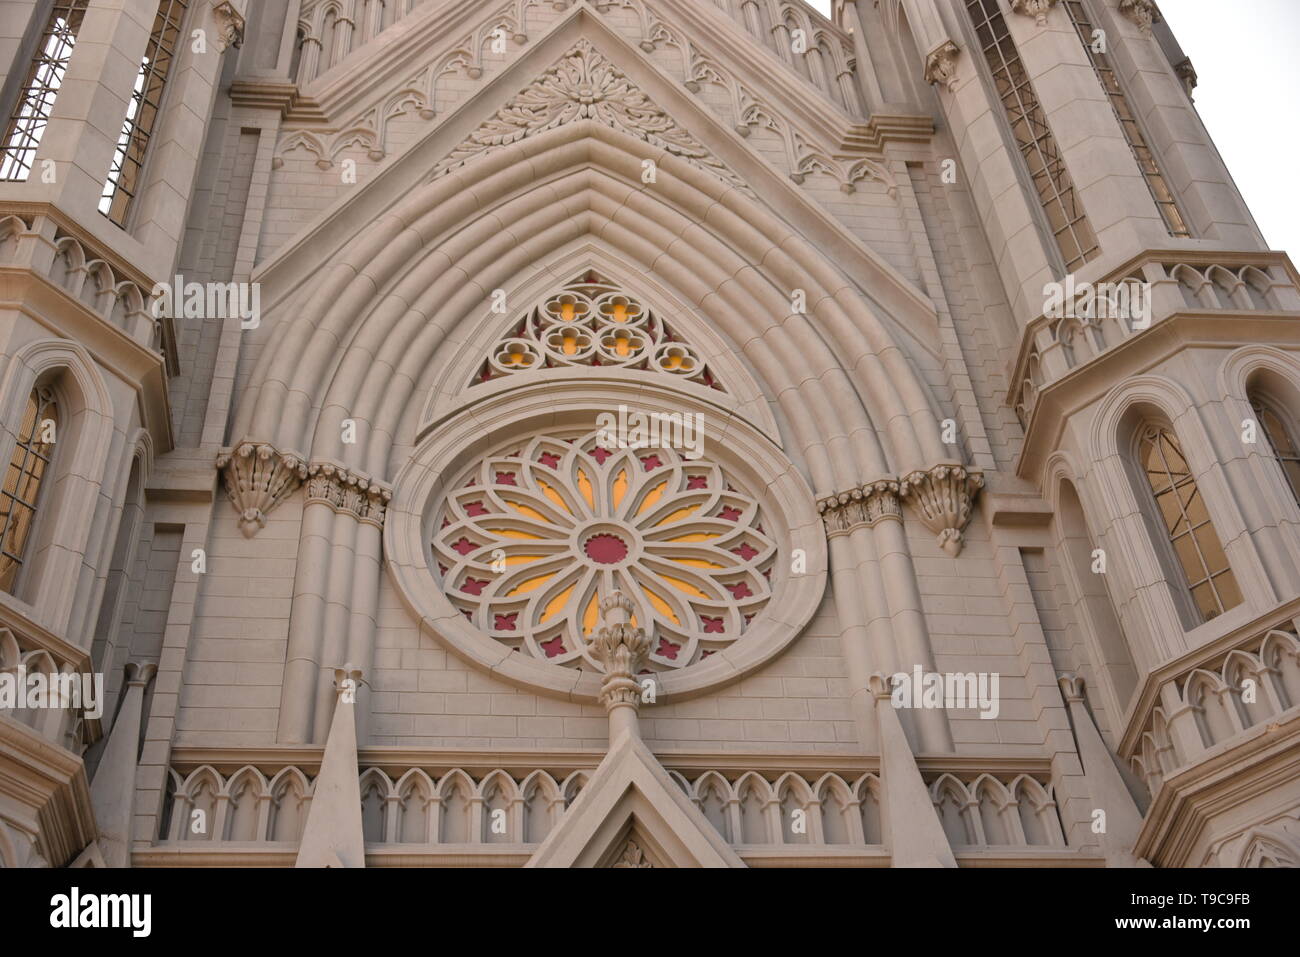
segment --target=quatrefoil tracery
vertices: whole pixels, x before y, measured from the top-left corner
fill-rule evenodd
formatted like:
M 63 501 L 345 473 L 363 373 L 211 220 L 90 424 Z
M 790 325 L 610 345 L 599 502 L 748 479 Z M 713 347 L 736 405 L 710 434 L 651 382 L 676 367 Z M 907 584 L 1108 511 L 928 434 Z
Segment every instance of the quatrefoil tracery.
M 695 347 L 681 338 L 674 329 L 654 312 L 593 271 L 586 273 L 527 313 L 491 351 L 472 381 L 481 383 L 523 371 L 581 365 L 655 371 L 726 392 Z

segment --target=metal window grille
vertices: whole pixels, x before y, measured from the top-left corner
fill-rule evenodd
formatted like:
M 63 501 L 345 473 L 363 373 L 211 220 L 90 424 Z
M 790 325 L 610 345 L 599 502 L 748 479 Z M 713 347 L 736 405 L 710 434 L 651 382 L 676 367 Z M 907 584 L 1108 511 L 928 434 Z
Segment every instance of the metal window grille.
M 1071 271 L 1098 256 L 1100 251 L 1096 236 L 1087 218 L 1046 117 L 1033 89 L 996 0 L 967 0 L 967 9 L 1013 134 L 1067 269 Z
M 174 59 L 188 0 L 160 0 L 150 38 L 137 78 L 118 143 L 99 203 L 99 210 L 118 226 L 125 226 L 131 203 L 139 188 L 141 175 L 150 138 L 155 128 L 165 85 L 174 65 Z
M 36 152 L 45 131 L 70 61 L 75 43 L 89 0 L 61 0 L 55 3 L 39 42 L 20 95 L 9 118 L 0 150 L 0 180 L 26 182 L 34 165 Z
M 1261 431 L 1268 443 L 1269 450 L 1281 468 L 1294 496 L 1300 503 L 1300 448 L 1295 441 L 1293 432 L 1285 418 L 1263 399 L 1257 396 L 1251 396 L 1251 404 Z
M 55 443 L 44 441 L 46 437 L 57 439 L 58 409 L 54 394 L 49 388 L 37 387 L 29 397 L 16 444 L 0 492 L 0 590 L 11 591 L 23 561 L 24 553 L 35 520 L 41 487 L 49 470 Z
M 1171 236 L 1190 239 L 1191 233 L 1156 157 L 1149 145 L 1125 94 L 1108 55 L 1096 48 L 1093 26 L 1081 0 L 1066 0 L 1065 6 L 1089 58 L 1142 173 L 1147 186 Z
M 1241 603 L 1242 596 L 1193 475 L 1190 471 L 1176 435 L 1167 428 L 1151 425 L 1144 430 L 1139 441 L 1139 457 L 1175 557 L 1183 573 L 1197 611 L 1206 622 Z

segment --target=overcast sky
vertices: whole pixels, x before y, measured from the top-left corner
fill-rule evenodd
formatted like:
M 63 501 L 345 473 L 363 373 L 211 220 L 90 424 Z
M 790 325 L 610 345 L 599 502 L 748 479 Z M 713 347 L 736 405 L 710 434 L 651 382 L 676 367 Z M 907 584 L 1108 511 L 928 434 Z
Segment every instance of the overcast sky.
M 1293 259 L 1300 260 L 1300 190 L 1295 183 L 1300 174 L 1300 37 L 1300 0 L 1239 0 L 1234 4 L 1218 0 L 1160 0 L 1159 7 L 1198 73 L 1199 83 L 1194 95 L 1195 104 L 1271 247 L 1289 252 Z M 809 0 L 812 6 L 827 13 L 831 0 Z

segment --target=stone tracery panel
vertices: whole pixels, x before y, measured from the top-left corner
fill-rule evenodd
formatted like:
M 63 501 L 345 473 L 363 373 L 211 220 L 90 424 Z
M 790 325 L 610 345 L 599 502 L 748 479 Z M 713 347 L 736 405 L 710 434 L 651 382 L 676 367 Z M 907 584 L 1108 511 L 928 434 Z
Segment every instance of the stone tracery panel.
M 656 312 L 597 273 L 588 271 L 529 311 L 492 348 L 470 384 L 484 382 L 523 371 L 570 366 L 586 366 L 651 370 L 727 392 L 699 351 Z
M 751 620 L 767 606 L 777 549 L 757 500 L 721 465 L 671 448 L 606 448 L 600 432 L 543 435 L 507 446 L 475 462 L 448 485 L 453 489 L 436 508 L 432 548 L 444 593 L 476 628 L 519 653 L 551 663 L 595 672 L 602 670 L 588 648 L 588 638 L 599 623 L 598 598 L 619 589 L 638 607 L 634 619 L 654 634 L 649 671 L 677 670 L 704 659 L 742 638 Z

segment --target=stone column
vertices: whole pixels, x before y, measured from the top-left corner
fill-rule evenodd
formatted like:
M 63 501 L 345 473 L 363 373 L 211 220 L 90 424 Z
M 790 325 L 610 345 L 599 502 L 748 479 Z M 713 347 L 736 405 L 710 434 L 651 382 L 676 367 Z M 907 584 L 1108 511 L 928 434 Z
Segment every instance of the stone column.
M 601 600 L 599 606 L 603 624 L 593 635 L 591 649 L 606 671 L 599 697 L 609 716 L 609 737 L 611 748 L 625 733 L 639 738 L 638 711 L 642 695 L 642 687 L 636 676 L 644 667 L 650 651 L 651 640 L 643 629 L 630 624 L 634 606 L 626 596 L 616 591 Z

